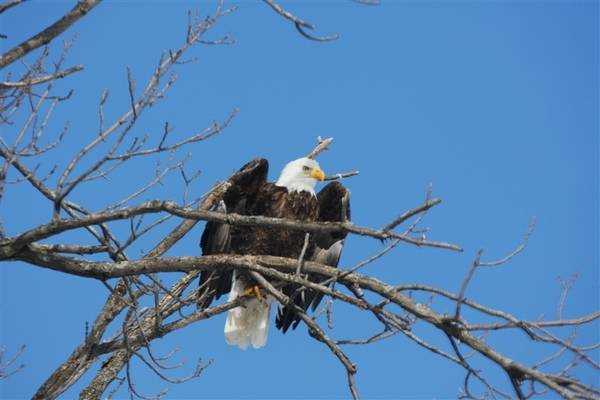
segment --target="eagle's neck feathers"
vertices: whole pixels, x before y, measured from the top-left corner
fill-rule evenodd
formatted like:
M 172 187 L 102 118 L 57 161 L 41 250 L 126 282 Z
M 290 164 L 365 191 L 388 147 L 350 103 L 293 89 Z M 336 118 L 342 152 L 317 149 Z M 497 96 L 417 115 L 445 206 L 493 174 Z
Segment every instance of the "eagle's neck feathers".
M 285 187 L 289 193 L 306 191 L 307 192 L 316 197 L 315 189 L 314 188 L 316 181 L 313 179 L 308 178 L 304 179 L 298 179 L 298 178 L 291 180 L 287 181 L 280 179 L 276 182 L 277 186 Z

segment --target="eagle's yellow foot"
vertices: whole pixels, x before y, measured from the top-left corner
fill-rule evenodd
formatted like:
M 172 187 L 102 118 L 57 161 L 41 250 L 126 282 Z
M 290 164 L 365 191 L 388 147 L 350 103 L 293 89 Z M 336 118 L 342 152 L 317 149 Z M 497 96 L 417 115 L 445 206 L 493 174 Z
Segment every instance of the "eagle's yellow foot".
M 256 285 L 249 287 L 243 292 L 243 296 L 255 296 L 258 300 L 263 301 L 263 296 L 260 290 L 260 286 Z

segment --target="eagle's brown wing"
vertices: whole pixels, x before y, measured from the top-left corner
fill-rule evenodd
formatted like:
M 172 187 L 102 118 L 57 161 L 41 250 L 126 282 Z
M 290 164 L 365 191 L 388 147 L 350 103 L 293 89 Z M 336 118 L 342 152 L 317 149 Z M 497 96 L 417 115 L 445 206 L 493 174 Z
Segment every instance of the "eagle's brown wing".
M 222 200 L 215 208 L 216 211 L 234 213 L 243 215 L 248 214 L 247 206 L 254 203 L 254 199 L 266 181 L 268 170 L 268 162 L 264 159 L 255 159 L 245 165 L 229 179 L 230 186 L 225 193 Z M 232 270 L 215 270 L 207 272 L 201 272 L 199 281 L 198 306 L 202 309 L 208 307 L 216 299 L 230 291 L 232 280 Z M 231 252 L 231 228 L 228 224 L 224 224 L 210 221 L 206 225 L 200 243 L 203 255 L 220 254 L 226 254 Z
M 342 185 L 338 181 L 333 181 L 322 189 L 318 194 L 319 202 L 319 217 L 318 221 L 325 222 L 339 222 L 350 221 L 351 217 L 350 206 L 350 192 Z M 347 233 L 345 232 L 315 234 L 315 249 L 311 258 L 311 261 L 337 268 L 341 254 Z M 317 308 L 324 294 L 312 291 L 309 291 L 307 295 L 307 302 L 311 305 L 313 312 Z M 311 280 L 316 281 L 321 281 L 326 278 L 318 276 L 313 276 Z
M 340 222 L 350 220 L 350 214 L 349 191 L 336 180 L 327 185 L 317 194 L 318 204 L 318 213 L 317 222 Z M 316 262 L 337 268 L 346 235 L 345 231 L 333 233 L 320 233 L 311 235 L 307 260 Z M 284 288 L 284 293 L 293 298 L 295 304 L 305 310 L 311 307 L 313 311 L 317 308 L 323 297 L 322 293 L 310 290 L 305 290 L 298 295 L 297 287 L 289 285 Z M 285 333 L 291 327 L 295 330 L 301 319 L 290 306 L 279 309 L 275 325 Z M 320 282 L 326 279 L 321 276 L 312 274 L 307 278 L 314 282 Z

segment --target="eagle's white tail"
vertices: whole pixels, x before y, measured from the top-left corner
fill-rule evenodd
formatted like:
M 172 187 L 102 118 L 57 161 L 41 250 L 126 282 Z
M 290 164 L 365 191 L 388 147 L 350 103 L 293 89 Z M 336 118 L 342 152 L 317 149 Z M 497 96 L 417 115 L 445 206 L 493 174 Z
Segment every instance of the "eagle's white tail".
M 260 300 L 256 298 L 251 298 L 244 307 L 239 307 L 229 310 L 224 330 L 226 342 L 230 345 L 236 345 L 242 349 L 246 349 L 250 344 L 255 348 L 263 347 L 266 343 L 268 334 L 269 322 L 270 299 L 266 299 Z M 233 271 L 232 287 L 229 296 L 230 302 L 242 295 L 248 286 L 244 279 L 237 279 L 237 271 Z

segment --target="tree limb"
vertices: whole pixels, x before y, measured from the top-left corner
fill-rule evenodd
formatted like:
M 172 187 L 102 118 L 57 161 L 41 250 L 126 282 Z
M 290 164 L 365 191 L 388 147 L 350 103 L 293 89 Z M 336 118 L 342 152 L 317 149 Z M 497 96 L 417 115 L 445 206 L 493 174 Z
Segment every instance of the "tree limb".
M 99 4 L 102 0 L 80 0 L 70 11 L 57 21 L 39 33 L 33 36 L 0 56 L 0 69 L 5 67 L 34 50 L 49 43 L 55 38 L 88 13 L 92 9 Z
M 48 75 L 36 78 L 26 79 L 16 82 L 0 82 L 0 89 L 21 88 L 31 86 L 48 82 L 53 80 L 60 79 L 72 74 L 80 71 L 85 68 L 81 65 L 77 65 L 67 69 Z

